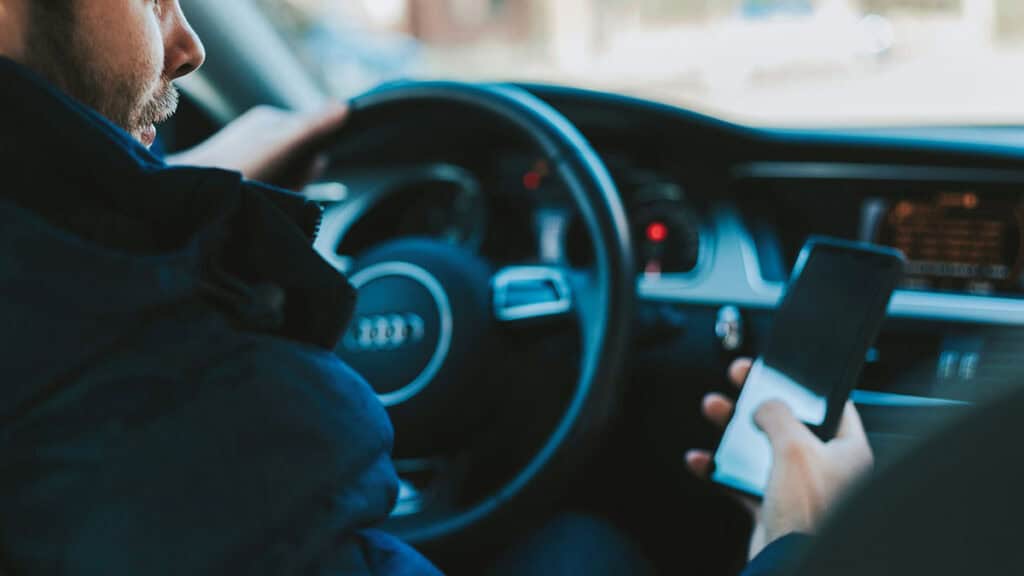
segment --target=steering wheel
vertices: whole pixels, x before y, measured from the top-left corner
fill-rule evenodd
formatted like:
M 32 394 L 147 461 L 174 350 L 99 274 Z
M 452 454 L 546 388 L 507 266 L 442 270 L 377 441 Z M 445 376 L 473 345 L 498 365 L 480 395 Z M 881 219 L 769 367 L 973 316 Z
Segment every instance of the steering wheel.
M 476 502 L 439 504 L 392 517 L 384 528 L 414 545 L 429 547 L 468 533 L 495 519 L 570 462 L 575 463 L 612 412 L 618 395 L 617 381 L 627 350 L 635 288 L 629 227 L 618 191 L 604 164 L 578 130 L 556 110 L 525 91 L 512 86 L 475 85 L 452 82 L 410 82 L 381 87 L 351 101 L 351 122 L 335 156 L 341 164 L 369 153 L 381 158 L 419 132 L 439 130 L 436 120 L 473 118 L 513 140 L 533 146 L 569 192 L 593 245 L 593 264 L 584 271 L 560 264 L 496 267 L 468 250 L 425 238 L 391 241 L 364 254 L 346 271 L 359 292 L 355 317 L 336 352 L 367 379 L 387 408 L 396 431 L 396 442 L 421 453 L 439 452 L 455 438 L 471 432 L 463 415 L 474 413 L 474 403 L 487 401 L 487 393 L 474 392 L 483 347 L 494 341 L 492 335 L 524 325 L 539 327 L 560 317 L 577 319 L 580 343 L 578 376 L 553 428 L 525 463 Z M 327 210 L 316 248 L 329 260 L 338 261 L 337 249 L 344 231 L 339 212 Z M 460 480 L 457 473 L 443 480 L 456 487 Z

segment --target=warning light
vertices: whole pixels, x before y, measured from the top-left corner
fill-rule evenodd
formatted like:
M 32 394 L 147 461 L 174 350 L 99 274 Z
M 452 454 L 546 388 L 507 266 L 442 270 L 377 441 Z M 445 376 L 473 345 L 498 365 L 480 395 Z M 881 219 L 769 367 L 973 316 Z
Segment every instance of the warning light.
M 537 171 L 531 171 L 524 174 L 523 179 L 523 184 L 524 188 L 530 191 L 535 191 L 539 189 L 542 183 L 543 175 Z
M 663 222 L 652 222 L 647 227 L 646 232 L 646 236 L 649 241 L 653 243 L 662 243 L 668 238 L 668 228 Z
M 533 191 L 539 190 L 547 176 L 551 173 L 547 161 L 543 159 L 539 159 L 533 163 L 532 168 L 523 175 L 522 182 L 523 186 L 526 190 Z

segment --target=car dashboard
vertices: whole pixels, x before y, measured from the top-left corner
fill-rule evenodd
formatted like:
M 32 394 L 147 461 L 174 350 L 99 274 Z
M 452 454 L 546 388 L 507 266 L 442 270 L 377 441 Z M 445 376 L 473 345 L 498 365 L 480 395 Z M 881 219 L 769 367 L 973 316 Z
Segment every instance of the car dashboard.
M 637 335 L 662 334 L 659 347 L 683 330 L 693 331 L 693 316 L 699 311 L 713 318 L 700 335 L 718 356 L 755 355 L 799 250 L 808 236 L 823 235 L 882 244 L 902 249 L 909 261 L 902 285 L 892 299 L 887 326 L 868 357 L 862 386 L 854 398 L 864 405 L 909 408 L 959 405 L 984 399 L 1003 390 L 993 383 L 975 385 L 989 373 L 1007 374 L 1005 358 L 985 351 L 994 333 L 1005 340 L 1014 327 L 1024 325 L 1024 147 L 1015 146 L 1012 131 L 1000 129 L 780 130 L 746 128 L 673 107 L 611 95 L 549 86 L 523 86 L 561 111 L 584 133 L 605 162 L 621 194 L 633 234 L 640 310 Z M 376 244 L 398 236 L 428 236 L 459 244 L 502 264 L 538 263 L 585 267 L 592 261 L 587 235 L 567 193 L 542 157 L 514 145 L 474 143 L 458 153 L 417 160 L 337 176 L 351 191 L 351 198 L 328 211 L 327 225 L 344 227 L 338 258 L 345 263 Z
M 648 104 L 647 113 L 664 118 L 630 125 L 636 142 L 654 141 L 659 149 L 646 151 L 663 162 L 664 177 L 686 191 L 687 212 L 695 215 L 687 227 L 700 235 L 670 234 L 667 241 L 685 243 L 684 251 L 697 250 L 691 269 L 675 270 L 648 264 L 638 271 L 638 295 L 643 306 L 673 306 L 678 313 L 715 312 L 714 328 L 703 328 L 713 350 L 729 358 L 737 352 L 755 356 L 801 247 L 809 236 L 823 235 L 893 246 L 903 251 L 909 261 L 899 290 L 893 295 L 885 330 L 869 353 L 859 389 L 853 395 L 875 431 L 898 435 L 914 412 L 928 415 L 998 396 L 1015 383 L 1013 356 L 1022 343 L 1017 327 L 1024 326 L 1024 152 L 1012 129 L 772 130 L 739 127 L 690 113 L 676 112 L 678 131 L 673 135 L 670 110 Z M 647 216 L 632 212 L 639 261 L 644 263 L 651 238 Z M 569 114 L 587 134 L 588 114 L 573 115 Z M 609 139 L 597 129 L 599 142 Z

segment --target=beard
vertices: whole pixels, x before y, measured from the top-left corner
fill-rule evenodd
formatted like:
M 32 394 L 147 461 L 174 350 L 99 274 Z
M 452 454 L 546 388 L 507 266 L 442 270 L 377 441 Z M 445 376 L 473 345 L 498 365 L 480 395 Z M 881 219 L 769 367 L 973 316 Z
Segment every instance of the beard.
M 180 94 L 168 78 L 154 77 L 145 66 L 126 66 L 116 70 L 104 65 L 105 58 L 93 56 L 92 46 L 78 34 L 73 11 L 74 0 L 39 0 L 30 4 L 30 20 L 25 55 L 25 63 L 71 97 L 91 108 L 147 146 L 151 143 L 151 126 L 164 122 L 175 114 Z

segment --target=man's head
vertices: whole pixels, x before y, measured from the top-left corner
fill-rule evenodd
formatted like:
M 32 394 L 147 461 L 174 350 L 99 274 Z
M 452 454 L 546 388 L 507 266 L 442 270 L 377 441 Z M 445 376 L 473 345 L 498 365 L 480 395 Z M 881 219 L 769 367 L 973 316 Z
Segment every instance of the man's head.
M 205 58 L 204 48 L 184 17 L 178 0 L 0 0 L 0 53 L 30 67 L 73 97 L 96 110 L 148 147 L 156 136 L 153 125 L 169 118 L 176 109 L 178 94 L 170 82 L 197 69 Z

